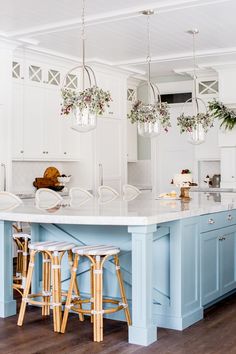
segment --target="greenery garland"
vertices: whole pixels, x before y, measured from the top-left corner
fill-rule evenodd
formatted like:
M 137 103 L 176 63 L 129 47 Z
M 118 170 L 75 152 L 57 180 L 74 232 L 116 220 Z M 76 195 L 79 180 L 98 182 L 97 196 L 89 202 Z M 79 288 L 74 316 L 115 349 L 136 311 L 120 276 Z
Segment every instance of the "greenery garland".
M 196 115 L 191 116 L 187 116 L 183 113 L 178 117 L 177 118 L 177 124 L 180 128 L 180 133 L 190 133 L 194 131 L 197 127 L 199 125 L 201 125 L 206 134 L 210 128 L 213 127 L 213 123 L 214 117 L 207 112 L 205 113 L 199 113 Z
M 163 102 L 158 102 L 154 104 L 146 104 L 139 100 L 133 104 L 130 114 L 127 115 L 128 119 L 130 120 L 132 124 L 137 123 L 154 123 L 159 120 L 162 127 L 167 133 L 169 131 L 168 130 L 171 126 L 169 108 L 168 109 L 168 104 Z
M 220 127 L 222 127 L 226 130 L 231 130 L 235 127 L 236 123 L 236 113 L 231 109 L 230 109 L 223 104 L 224 103 L 217 101 L 215 98 L 214 100 L 208 103 L 209 107 L 209 110 L 214 118 L 217 118 L 222 121 L 221 122 Z
M 62 103 L 61 114 L 66 116 L 77 109 L 77 108 L 81 111 L 88 109 L 91 114 L 97 114 L 95 115 L 100 116 L 105 112 L 105 108 L 109 106 L 110 101 L 112 101 L 110 91 L 105 91 L 96 86 L 95 86 L 84 89 L 86 90 L 79 92 L 66 88 L 62 88 L 61 92 L 63 101 Z

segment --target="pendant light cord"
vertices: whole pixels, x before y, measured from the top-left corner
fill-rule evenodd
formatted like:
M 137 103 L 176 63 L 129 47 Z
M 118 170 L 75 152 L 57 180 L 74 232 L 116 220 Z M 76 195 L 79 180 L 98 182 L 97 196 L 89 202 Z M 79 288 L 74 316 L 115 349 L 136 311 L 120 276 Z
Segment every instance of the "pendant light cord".
M 151 79 L 151 46 L 150 41 L 151 43 L 150 26 L 150 16 L 148 13 L 147 18 L 147 58 L 146 56 L 147 68 L 148 68 L 147 73 L 148 91 L 148 100 L 150 103 L 151 99 Z
M 84 92 L 85 84 L 85 0 L 82 0 L 82 8 L 81 25 L 81 29 L 82 47 L 82 88 Z
M 197 96 L 197 83 L 196 66 L 196 34 L 200 33 L 196 29 L 191 31 L 193 40 L 193 95 L 192 99 L 193 107 L 193 111 L 195 115 L 199 114 L 199 104 Z

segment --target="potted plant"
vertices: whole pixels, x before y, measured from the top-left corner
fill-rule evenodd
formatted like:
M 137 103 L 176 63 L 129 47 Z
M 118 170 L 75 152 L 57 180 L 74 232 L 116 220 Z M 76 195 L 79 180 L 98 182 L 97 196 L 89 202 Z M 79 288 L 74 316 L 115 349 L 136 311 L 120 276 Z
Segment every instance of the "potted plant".
M 170 116 L 167 103 L 159 102 L 154 103 L 156 104 L 146 104 L 139 100 L 134 103 L 130 113 L 129 112 L 128 117 L 132 124 L 137 123 L 138 127 L 139 134 L 145 136 L 152 136 L 152 132 L 155 136 L 159 131 L 159 124 L 167 133 L 170 126 L 171 128 Z

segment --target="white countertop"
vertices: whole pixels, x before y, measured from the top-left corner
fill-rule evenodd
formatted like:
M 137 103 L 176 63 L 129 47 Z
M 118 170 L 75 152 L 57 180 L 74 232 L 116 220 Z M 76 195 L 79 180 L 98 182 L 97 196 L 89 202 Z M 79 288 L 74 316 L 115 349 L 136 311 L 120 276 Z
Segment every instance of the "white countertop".
M 200 193 L 192 193 L 192 199 L 188 202 L 183 202 L 180 200 L 155 200 L 150 192 L 139 195 L 136 199 L 129 201 L 125 201 L 121 197 L 109 202 L 104 202 L 96 198 L 91 199 L 82 204 L 67 205 L 69 201 L 65 199 L 65 205 L 46 210 L 40 209 L 35 205 L 34 200 L 24 200 L 24 204 L 16 207 L 12 210 L 6 211 L 0 209 L 0 220 L 30 222 L 47 223 L 97 225 L 146 225 L 159 223 L 176 220 L 189 217 L 218 212 L 236 208 L 236 194 L 232 193 L 213 193 L 211 194 Z

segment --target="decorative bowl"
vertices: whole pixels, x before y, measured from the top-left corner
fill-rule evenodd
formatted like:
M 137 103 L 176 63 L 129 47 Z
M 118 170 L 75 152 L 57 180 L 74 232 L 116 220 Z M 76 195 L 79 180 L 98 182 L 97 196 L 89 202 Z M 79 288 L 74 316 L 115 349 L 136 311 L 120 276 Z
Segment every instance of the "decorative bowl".
M 57 177 L 57 181 L 61 184 L 64 184 L 69 182 L 71 178 L 71 176 L 68 176 L 64 177 Z

